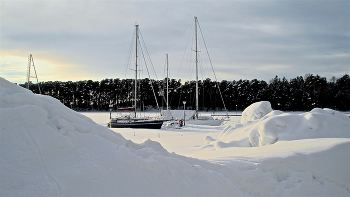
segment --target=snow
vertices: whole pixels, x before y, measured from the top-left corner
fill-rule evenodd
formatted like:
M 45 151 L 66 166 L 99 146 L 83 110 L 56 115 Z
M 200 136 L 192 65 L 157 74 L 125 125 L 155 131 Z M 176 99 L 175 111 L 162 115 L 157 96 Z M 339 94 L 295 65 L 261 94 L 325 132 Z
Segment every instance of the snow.
M 271 105 L 270 102 L 266 101 L 262 101 L 251 104 L 250 106 L 249 106 L 242 112 L 241 123 L 245 123 L 245 122 L 258 120 L 264 116 L 272 111 Z
M 350 127 L 349 118 L 345 115 L 337 111 L 329 109 L 323 109 L 315 108 L 309 112 L 301 114 L 284 113 L 280 111 L 272 111 L 258 120 L 246 122 L 242 124 L 228 125 L 223 130 L 218 137 L 218 140 L 210 142 L 215 144 L 216 148 L 220 148 L 230 146 L 250 147 L 251 146 L 263 146 L 275 143 L 277 141 L 290 141 L 304 139 L 331 138 L 350 138 L 350 133 L 348 128 Z
M 64 106 L 57 100 L 48 96 L 36 95 L 0 77 L 0 196 L 350 196 L 350 140 L 349 133 L 350 119 L 342 113 L 329 109 L 315 109 L 305 113 L 287 113 L 280 111 L 258 112 L 262 106 L 268 106 L 268 103 L 250 108 L 254 113 L 262 115 L 242 123 L 233 116 L 231 121 L 223 126 L 214 127 L 197 125 L 187 126 L 177 129 L 166 127 L 159 130 L 139 129 L 110 129 L 105 126 L 109 118 L 109 113 L 78 113 Z
M 171 120 L 183 120 L 185 115 L 185 120 L 188 120 L 194 115 L 195 111 L 196 110 L 166 110 L 162 110 L 161 113 L 164 118 L 164 119 Z

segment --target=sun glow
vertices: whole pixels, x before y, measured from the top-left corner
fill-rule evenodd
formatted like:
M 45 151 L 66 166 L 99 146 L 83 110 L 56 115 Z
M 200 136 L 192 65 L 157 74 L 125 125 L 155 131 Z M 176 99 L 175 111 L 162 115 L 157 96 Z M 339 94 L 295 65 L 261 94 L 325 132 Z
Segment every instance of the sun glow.
M 55 62 L 51 60 L 42 59 L 37 57 L 33 54 L 34 63 L 39 81 L 75 81 L 88 79 L 93 76 L 86 74 L 82 68 L 82 66 L 63 63 L 61 62 Z M 18 56 L 7 55 L 3 56 L 0 56 L 0 76 L 12 82 L 21 84 L 25 83 L 27 75 L 28 57 Z M 33 66 L 31 71 L 33 74 Z

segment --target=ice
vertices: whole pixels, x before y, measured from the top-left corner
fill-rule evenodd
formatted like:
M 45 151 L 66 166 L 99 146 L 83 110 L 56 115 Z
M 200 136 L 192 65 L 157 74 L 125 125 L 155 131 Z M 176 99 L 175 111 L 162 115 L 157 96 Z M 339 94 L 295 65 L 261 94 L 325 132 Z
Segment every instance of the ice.
M 57 100 L 48 96 L 36 95 L 0 77 L 0 196 L 350 196 L 349 176 L 350 156 L 349 118 L 340 112 L 329 109 L 316 109 L 303 113 L 287 113 L 280 111 L 261 111 L 251 110 L 255 115 L 245 113 L 250 120 L 238 124 L 233 120 L 225 126 L 214 127 L 206 126 L 187 126 L 177 129 L 148 130 L 144 129 L 110 129 L 105 126 L 97 124 L 91 119 L 64 106 Z M 265 101 L 260 106 L 270 106 Z M 110 113 L 106 113 L 107 121 Z

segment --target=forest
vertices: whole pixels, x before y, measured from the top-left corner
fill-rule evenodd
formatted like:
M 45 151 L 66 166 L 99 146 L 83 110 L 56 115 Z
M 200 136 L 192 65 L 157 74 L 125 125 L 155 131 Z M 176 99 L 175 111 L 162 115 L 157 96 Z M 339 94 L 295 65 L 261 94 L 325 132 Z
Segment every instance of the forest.
M 318 75 L 306 74 L 304 77 L 300 76 L 287 80 L 284 76 L 282 79 L 277 76 L 267 82 L 255 79 L 251 80 L 238 80 L 215 82 L 208 78 L 204 80 L 199 81 L 198 85 L 199 89 L 199 110 L 207 111 L 226 109 L 232 111 L 239 110 L 243 110 L 252 103 L 260 101 L 270 101 L 273 109 L 288 111 L 303 111 L 310 110 L 316 107 L 321 108 L 329 108 L 341 111 L 346 111 L 350 110 L 350 76 L 346 74 L 340 78 L 333 77 L 329 80 Z M 70 81 L 65 82 L 55 81 L 41 82 L 39 83 L 41 94 L 50 96 L 56 98 L 65 105 L 77 111 L 86 111 L 90 110 L 99 111 L 109 110 L 110 105 L 113 105 L 113 110 L 123 107 L 129 107 L 133 106 L 134 100 L 134 89 L 135 83 L 133 79 L 104 79 L 100 81 L 87 80 L 74 82 Z M 137 80 L 138 93 L 137 100 L 139 110 L 143 110 L 158 109 L 157 102 L 160 109 L 166 109 L 166 80 L 168 80 L 169 109 L 183 109 L 183 101 L 186 101 L 186 109 L 195 109 L 195 81 L 187 81 L 181 84 L 181 80 L 172 79 L 155 80 L 146 78 Z M 30 82 L 29 89 L 38 95 L 40 93 L 38 84 Z M 24 88 L 27 84 L 19 84 Z

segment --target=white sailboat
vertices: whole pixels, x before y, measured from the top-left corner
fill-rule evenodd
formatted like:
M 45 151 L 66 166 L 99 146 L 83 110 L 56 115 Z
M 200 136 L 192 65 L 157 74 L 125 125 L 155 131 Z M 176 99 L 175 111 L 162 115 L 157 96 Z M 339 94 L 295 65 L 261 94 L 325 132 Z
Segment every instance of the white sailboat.
M 198 22 L 197 17 L 194 17 L 195 21 L 195 57 L 196 75 L 196 96 L 195 100 L 196 104 L 196 107 L 194 115 L 187 121 L 188 124 L 199 125 L 220 126 L 226 119 L 222 118 L 223 119 L 214 118 L 211 116 L 200 116 L 198 112 L 198 69 L 198 54 L 197 37 L 197 24 Z
M 178 126 L 184 123 L 184 121 L 189 120 L 191 116 L 192 117 L 195 112 L 194 110 L 170 110 L 169 105 L 169 86 L 168 82 L 169 76 L 169 65 L 168 54 L 166 54 L 166 72 L 167 70 L 166 79 L 166 110 L 162 110 L 161 113 L 164 120 L 167 121 L 167 125 Z

